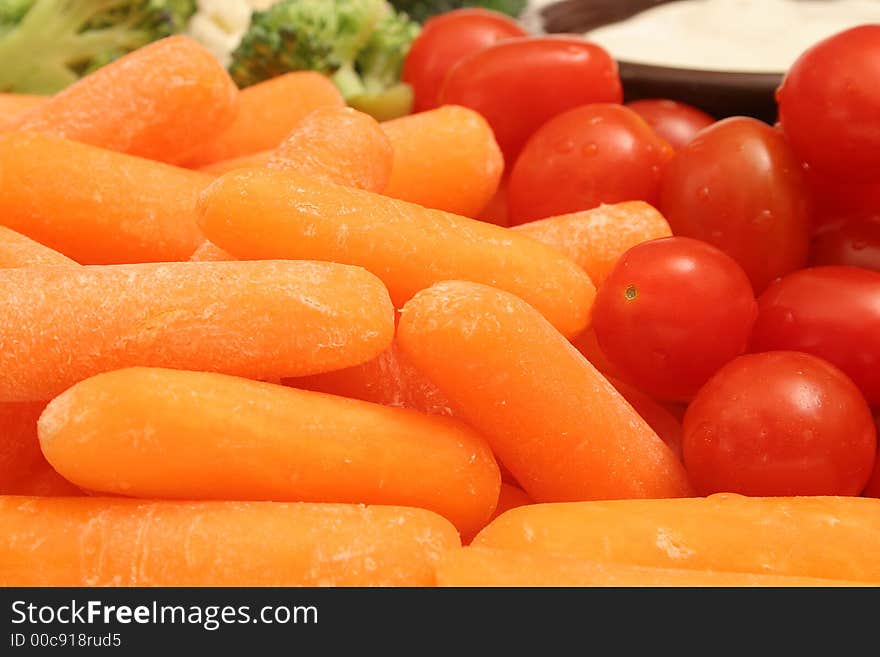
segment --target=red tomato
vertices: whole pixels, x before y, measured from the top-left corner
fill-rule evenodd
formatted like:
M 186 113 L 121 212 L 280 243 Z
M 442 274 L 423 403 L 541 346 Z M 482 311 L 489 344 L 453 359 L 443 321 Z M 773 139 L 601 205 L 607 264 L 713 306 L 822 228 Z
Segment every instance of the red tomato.
M 672 237 L 645 242 L 632 248 L 623 255 L 598 291 L 593 310 L 593 326 L 602 352 L 626 380 L 654 397 L 666 401 L 687 401 L 724 364 L 744 352 L 757 311 L 755 299 L 748 278 L 735 261 L 718 249 L 706 243 L 684 237 Z
M 835 495 L 859 495 L 868 482 L 877 450 L 876 430 L 870 409 L 852 381 L 839 370 L 823 360 L 809 354 L 782 351 L 742 356 L 727 364 L 700 390 L 685 414 L 682 445 L 684 463 L 695 489 L 704 495 L 720 492 L 730 492 L 753 496 Z
M 829 228 L 815 237 L 811 248 L 810 261 L 811 265 L 839 265 L 860 267 L 880 272 L 880 211 L 876 215 L 848 220 L 837 226 Z
M 512 225 L 556 215 L 590 209 L 605 203 L 640 200 L 657 205 L 663 166 L 675 155 L 673 149 L 663 140 L 633 111 L 621 105 L 609 104 L 595 104 L 576 108 L 560 114 L 546 123 L 530 138 L 513 167 L 509 185 L 509 211 Z
M 842 180 L 880 181 L 880 50 L 880 25 L 864 25 L 840 33 L 822 41 L 803 53 L 791 67 L 777 92 L 780 122 L 795 152 L 818 171 Z
M 807 352 L 825 359 L 839 368 L 853 380 L 871 404 L 880 403 L 880 273 L 853 267 L 817 267 L 794 272 L 772 285 L 759 298 L 759 313 L 751 338 L 751 351 L 792 350 Z
M 557 114 L 581 105 L 606 102 L 619 103 L 622 99 L 622 88 L 616 63 L 604 49 L 579 38 L 559 36 L 515 38 L 501 41 L 462 60 L 449 72 L 440 94 L 440 104 L 454 104 L 466 106 L 481 113 L 490 123 L 508 164 L 512 164 L 525 142 L 540 126 Z
M 627 103 L 626 106 L 633 110 L 643 118 L 659 136 L 669 143 L 675 150 L 679 150 L 692 140 L 697 132 L 715 122 L 713 117 L 690 105 L 672 100 L 660 99 L 645 99 Z
M 488 10 L 471 8 L 456 10 L 430 18 L 424 24 L 420 33 L 411 46 L 405 60 L 402 72 L 402 80 L 412 86 L 414 93 L 414 112 L 425 111 L 439 106 L 438 96 L 446 75 L 453 66 L 466 57 L 506 38 L 527 36 L 527 32 L 515 21 L 503 14 Z
M 835 181 L 815 172 L 809 165 L 804 165 L 813 206 L 813 226 L 815 232 L 820 232 L 855 217 L 863 217 L 876 214 L 880 215 L 880 183 L 859 183 Z
M 660 208 L 675 234 L 701 239 L 715 245 L 732 257 L 743 267 L 758 293 L 776 278 L 801 267 L 806 263 L 810 236 L 810 206 L 803 170 L 779 132 L 754 118 L 734 117 L 718 122 L 702 131 L 667 164 L 661 189 Z

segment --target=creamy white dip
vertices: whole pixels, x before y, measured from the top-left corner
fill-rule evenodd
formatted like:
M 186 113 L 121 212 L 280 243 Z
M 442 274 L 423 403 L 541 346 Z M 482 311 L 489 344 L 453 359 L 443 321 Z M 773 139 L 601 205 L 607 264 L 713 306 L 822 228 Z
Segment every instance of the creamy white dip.
M 880 24 L 880 0 L 680 0 L 649 9 L 630 19 L 591 31 L 585 37 L 607 49 L 616 59 L 630 62 L 677 67 L 745 72 L 785 72 L 804 50 L 828 36 L 858 25 L 870 23 Z M 553 0 L 532 1 L 523 18 L 529 28 L 540 32 L 538 11 L 543 5 L 553 4 Z

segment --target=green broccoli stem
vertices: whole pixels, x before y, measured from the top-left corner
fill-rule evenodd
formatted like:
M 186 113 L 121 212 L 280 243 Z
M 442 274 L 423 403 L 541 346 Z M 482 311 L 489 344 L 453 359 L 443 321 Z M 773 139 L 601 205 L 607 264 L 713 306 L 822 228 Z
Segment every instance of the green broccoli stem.
M 352 64 L 345 64 L 338 69 L 331 77 L 331 79 L 337 87 L 344 99 L 348 100 L 350 98 L 365 93 L 366 89 L 364 82 Z

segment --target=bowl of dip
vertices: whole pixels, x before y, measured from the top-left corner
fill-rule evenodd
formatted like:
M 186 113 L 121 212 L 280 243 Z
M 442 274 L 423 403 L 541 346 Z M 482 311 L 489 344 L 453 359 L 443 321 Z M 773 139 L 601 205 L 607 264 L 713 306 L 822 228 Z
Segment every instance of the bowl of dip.
M 618 62 L 627 101 L 648 98 L 667 98 L 691 104 L 719 118 L 735 115 L 753 116 L 773 124 L 776 119 L 775 92 L 786 72 L 802 52 L 814 44 L 840 31 L 866 23 L 880 23 L 880 0 L 532 0 L 520 19 L 532 32 L 579 34 L 606 49 Z

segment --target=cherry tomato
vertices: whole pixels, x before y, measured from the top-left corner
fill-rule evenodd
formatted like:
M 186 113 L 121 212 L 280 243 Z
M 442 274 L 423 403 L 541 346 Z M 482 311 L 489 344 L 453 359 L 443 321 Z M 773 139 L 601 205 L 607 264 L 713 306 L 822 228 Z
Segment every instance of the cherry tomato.
M 758 293 L 776 278 L 801 267 L 806 263 L 810 236 L 810 206 L 803 170 L 779 132 L 754 118 L 733 117 L 718 122 L 700 132 L 666 167 L 661 190 L 660 208 L 675 234 L 697 238 L 714 244 L 736 260 L 745 270 Z
M 880 212 L 872 216 L 850 219 L 837 226 L 828 228 L 814 238 L 811 249 L 810 260 L 811 265 L 839 265 L 860 267 L 880 272 Z
M 807 352 L 825 359 L 839 368 L 852 379 L 872 405 L 880 402 L 880 273 L 853 267 L 817 267 L 794 272 L 768 288 L 759 298 L 759 315 L 754 327 L 750 345 L 752 351 L 791 350 Z
M 713 117 L 690 105 L 672 100 L 660 99 L 643 99 L 625 104 L 642 117 L 660 137 L 670 144 L 675 150 L 679 150 L 692 140 L 696 133 L 715 122 Z
M 836 181 L 817 173 L 808 165 L 804 165 L 813 206 L 813 222 L 814 232 L 821 232 L 830 227 L 837 226 L 854 217 L 864 217 L 875 214 L 880 214 L 880 183 L 861 183 Z
M 543 124 L 557 114 L 581 105 L 607 102 L 618 103 L 622 101 L 622 89 L 617 64 L 605 50 L 580 38 L 561 36 L 510 38 L 496 43 L 464 59 L 454 66 L 447 76 L 440 94 L 440 104 L 457 104 L 476 110 L 488 120 L 509 166 L 513 163 L 526 140 Z
M 837 34 L 820 42 L 803 53 L 791 67 L 777 92 L 780 122 L 795 152 L 818 171 L 841 180 L 880 181 L 880 60 L 880 25 L 864 25 Z
M 824 360 L 804 353 L 779 351 L 741 356 L 726 365 L 700 390 L 685 414 L 682 446 L 684 463 L 695 489 L 701 494 L 728 492 L 754 496 L 834 495 L 859 495 L 868 482 L 877 450 L 876 428 L 869 408 L 858 389 L 846 375 Z
M 496 42 L 507 38 L 527 36 L 527 32 L 514 20 L 501 13 L 482 9 L 469 8 L 456 10 L 430 18 L 424 24 L 418 36 L 412 44 L 405 60 L 402 72 L 402 80 L 412 86 L 414 93 L 414 112 L 425 111 L 439 106 L 438 96 L 446 75 L 454 65 L 469 55 L 479 51 Z
M 558 115 L 542 126 L 529 140 L 517 160 L 511 173 L 509 187 L 509 206 L 510 218 L 513 225 L 546 217 L 594 208 L 604 203 L 640 200 L 657 205 L 662 169 L 674 154 L 673 149 L 663 140 L 633 111 L 621 105 L 609 104 L 594 104 L 573 109 Z
M 598 291 L 593 310 L 593 326 L 602 352 L 626 380 L 656 398 L 666 401 L 687 401 L 722 365 L 744 352 L 757 311 L 755 299 L 748 278 L 735 261 L 718 249 L 706 243 L 684 237 L 672 237 L 645 242 L 632 248 L 623 255 Z

